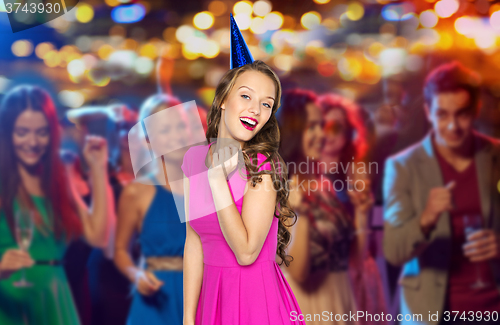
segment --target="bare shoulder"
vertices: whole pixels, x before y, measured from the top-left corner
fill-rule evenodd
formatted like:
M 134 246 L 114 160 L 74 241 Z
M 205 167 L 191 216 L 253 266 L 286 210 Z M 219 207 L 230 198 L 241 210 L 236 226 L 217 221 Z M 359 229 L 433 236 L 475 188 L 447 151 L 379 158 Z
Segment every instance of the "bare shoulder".
M 153 185 L 149 185 L 143 184 L 137 181 L 135 181 L 126 185 L 123 189 L 120 198 L 122 200 L 132 200 L 134 201 L 143 199 L 148 196 L 151 196 L 155 189 Z
M 289 181 L 288 183 L 289 193 L 289 202 L 291 207 L 295 209 L 299 207 L 302 200 L 303 194 L 300 190 L 299 184 L 298 177 L 294 176 L 292 176 Z

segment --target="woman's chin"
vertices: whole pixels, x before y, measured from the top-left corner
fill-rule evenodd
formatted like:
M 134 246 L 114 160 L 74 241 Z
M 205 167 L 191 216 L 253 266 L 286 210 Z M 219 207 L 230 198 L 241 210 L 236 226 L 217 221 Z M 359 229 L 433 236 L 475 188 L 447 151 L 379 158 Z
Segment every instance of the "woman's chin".
M 24 167 L 30 168 L 34 167 L 40 163 L 41 157 L 29 157 L 31 158 L 23 157 L 18 157 L 18 158 L 22 165 L 26 166 Z
M 255 135 L 257 133 L 246 131 L 242 132 L 239 132 L 235 134 L 233 138 L 237 141 L 241 143 L 242 142 L 247 142 L 251 140 Z

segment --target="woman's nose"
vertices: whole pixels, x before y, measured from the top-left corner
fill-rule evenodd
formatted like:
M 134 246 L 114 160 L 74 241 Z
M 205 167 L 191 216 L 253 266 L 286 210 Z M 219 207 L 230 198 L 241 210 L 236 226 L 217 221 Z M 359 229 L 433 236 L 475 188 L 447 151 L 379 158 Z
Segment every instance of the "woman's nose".
M 260 115 L 261 110 L 260 109 L 260 104 L 258 103 L 252 103 L 249 109 L 249 113 L 250 112 L 256 115 Z
M 28 138 L 28 143 L 29 145 L 34 147 L 37 146 L 38 142 L 37 136 L 34 134 L 30 134 Z

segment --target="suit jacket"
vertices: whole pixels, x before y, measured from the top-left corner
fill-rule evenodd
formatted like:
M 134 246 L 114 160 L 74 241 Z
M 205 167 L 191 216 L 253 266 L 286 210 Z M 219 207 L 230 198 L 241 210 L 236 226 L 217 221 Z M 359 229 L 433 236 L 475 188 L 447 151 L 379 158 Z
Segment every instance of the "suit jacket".
M 385 166 L 384 189 L 384 252 L 386 259 L 393 265 L 404 265 L 399 282 L 401 286 L 401 314 L 422 314 L 421 319 L 403 320 L 402 324 L 435 324 L 439 322 L 429 320 L 429 315 L 438 312 L 441 320 L 444 309 L 451 254 L 451 230 L 449 213 L 445 212 L 440 217 L 436 226 L 426 239 L 420 227 L 420 217 L 425 207 L 431 188 L 444 186 L 441 171 L 432 146 L 431 134 L 428 134 L 421 142 L 388 159 Z M 474 131 L 475 150 L 475 159 L 482 212 L 486 226 L 500 234 L 500 146 L 498 141 Z M 500 261 L 491 259 L 491 265 L 497 286 L 500 292 Z

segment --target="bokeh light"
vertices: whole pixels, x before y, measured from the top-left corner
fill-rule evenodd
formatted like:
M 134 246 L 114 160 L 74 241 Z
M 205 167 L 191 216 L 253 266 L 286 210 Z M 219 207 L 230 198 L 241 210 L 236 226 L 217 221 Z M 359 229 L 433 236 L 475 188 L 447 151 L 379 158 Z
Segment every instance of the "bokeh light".
M 212 14 L 216 16 L 220 16 L 224 14 L 227 10 L 227 8 L 226 4 L 222 1 L 219 1 L 218 0 L 210 2 L 208 9 Z
M 274 58 L 273 62 L 276 67 L 281 70 L 285 72 L 287 72 L 291 70 L 293 65 L 293 58 L 291 55 L 283 54 L 279 54 L 274 57 Z
M 251 22 L 250 29 L 251 32 L 255 34 L 262 34 L 266 32 L 267 30 L 264 21 L 264 19 L 260 17 L 254 17 Z
M 204 11 L 199 13 L 198 13 L 194 16 L 193 21 L 193 25 L 197 28 L 203 30 L 209 29 L 213 25 L 214 21 L 214 17 L 211 12 Z
M 154 61 L 147 57 L 139 57 L 135 60 L 134 65 L 134 69 L 138 74 L 143 75 L 148 75 L 153 71 L 154 67 Z
M 490 18 L 490 24 L 494 29 L 499 30 L 500 30 L 500 11 L 495 11 L 497 12 L 493 12 Z
M 239 1 L 234 5 L 233 10 L 235 16 L 239 14 L 244 14 L 251 15 L 253 11 L 253 6 L 252 2 L 248 1 Z
M 82 93 L 78 92 L 80 91 L 62 90 L 64 91 L 59 92 L 58 97 L 62 104 L 68 107 L 72 108 L 76 108 L 80 107 L 84 104 L 85 100 L 85 98 Z
M 440 36 L 438 44 L 437 44 L 439 48 L 443 50 L 447 50 L 450 49 L 453 45 L 453 37 L 450 33 L 446 32 L 443 32 L 439 34 Z
M 272 11 L 272 6 L 270 2 L 268 1 L 262 0 L 258 0 L 260 1 L 256 1 L 253 5 L 253 11 L 256 16 L 264 17 L 265 16 Z
M 214 58 L 219 54 L 220 50 L 219 44 L 216 42 L 212 40 L 208 40 L 205 45 L 205 46 L 202 51 L 202 55 L 206 58 Z
M 67 68 L 68 73 L 75 77 L 79 77 L 83 75 L 86 69 L 86 66 L 84 61 L 79 59 L 75 60 L 74 60 L 68 63 Z
M 114 21 L 118 23 L 134 23 L 139 21 L 143 19 L 146 13 L 146 9 L 143 4 L 133 4 L 126 6 L 121 6 L 113 8 L 112 13 L 111 11 L 111 16 Z
M 475 43 L 476 44 L 478 48 L 485 49 L 492 48 L 496 43 L 496 36 L 494 32 L 492 31 L 485 30 L 482 32 L 477 34 L 474 39 Z
M 459 34 L 466 35 L 471 35 L 474 31 L 475 23 L 474 21 L 471 17 L 465 16 L 457 19 L 454 24 L 455 29 Z
M 81 2 L 77 4 L 76 13 L 75 13 L 77 21 L 81 23 L 87 23 L 91 21 L 93 19 L 94 15 L 94 11 L 92 6 L 86 3 L 81 3 Z
M 326 4 L 330 2 L 330 0 L 314 0 L 315 3 L 320 4 Z
M 140 56 L 149 58 L 153 60 L 157 58 L 158 57 L 158 53 L 157 49 L 153 44 L 149 43 L 142 45 L 139 51 L 139 54 Z
M 432 10 L 426 10 L 421 13 L 419 17 L 420 21 L 420 24 L 424 27 L 428 28 L 432 28 L 436 26 L 438 22 L 438 17 L 434 11 Z
M 362 67 L 361 63 L 357 58 L 347 57 L 342 57 L 338 62 L 338 70 L 342 79 L 346 81 L 350 81 L 357 77 L 361 72 L 362 71 Z
M 33 52 L 33 45 L 31 41 L 25 40 L 17 40 L 12 44 L 11 49 L 13 54 L 18 57 L 25 57 L 30 56 Z
M 50 68 L 58 66 L 61 61 L 61 59 L 59 53 L 55 50 L 50 50 L 44 57 L 44 63 Z
M 120 1 L 118 0 L 105 0 L 105 2 L 108 6 L 112 7 L 116 7 L 116 6 L 120 5 Z
M 369 55 L 375 58 L 378 58 L 381 52 L 385 49 L 384 45 L 378 42 L 374 42 L 368 47 L 368 51 Z
M 451 16 L 455 13 L 456 13 L 459 8 L 459 1 L 457 0 L 443 0 L 436 2 L 434 9 L 438 17 L 443 18 L 447 18 Z
M 252 21 L 251 15 L 247 13 L 239 13 L 234 16 L 234 18 L 240 30 L 246 30 L 250 28 Z
M 406 20 L 410 18 L 407 14 L 413 14 L 415 9 L 411 3 L 401 3 L 389 4 L 385 5 L 382 9 L 381 15 L 385 20 L 390 21 L 395 21 Z
M 284 20 L 283 15 L 279 12 L 271 12 L 265 16 L 264 21 L 265 26 L 267 30 L 277 30 L 281 28 L 283 24 Z
M 320 63 L 319 63 L 317 68 L 320 75 L 327 77 L 331 76 L 335 73 L 336 69 L 336 68 L 335 64 L 330 61 L 324 61 Z
M 190 38 L 193 36 L 194 36 L 195 30 L 193 27 L 186 25 L 181 25 L 177 30 L 175 34 L 176 37 L 179 42 L 184 43 Z
M 97 52 L 97 53 L 100 58 L 104 60 L 108 59 L 110 55 L 114 52 L 114 50 L 112 46 L 108 44 L 105 44 L 101 46 Z
M 348 5 L 346 13 L 345 13 L 347 17 L 348 18 L 353 21 L 356 21 L 362 18 L 364 14 L 364 9 L 363 5 L 358 2 L 352 2 L 348 4 Z
M 194 60 L 200 57 L 200 54 L 191 50 L 187 44 L 183 44 L 182 49 L 182 53 L 185 59 L 186 58 L 188 60 Z
M 35 49 L 35 53 L 38 58 L 43 59 L 46 54 L 50 51 L 54 49 L 54 45 L 52 43 L 46 42 L 42 42 L 37 45 Z
M 304 13 L 301 18 L 301 23 L 304 28 L 310 30 L 317 28 L 321 23 L 321 16 L 318 12 L 314 11 Z

